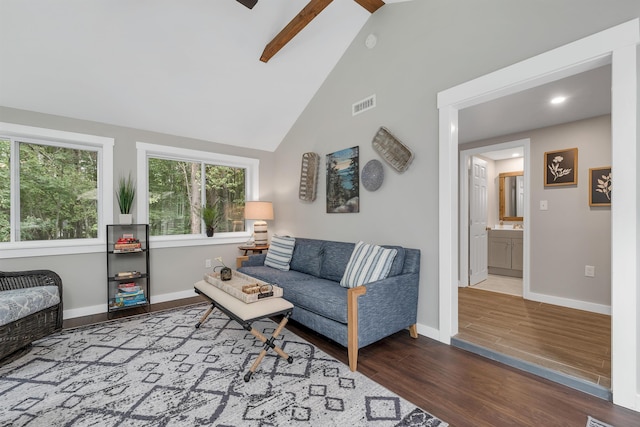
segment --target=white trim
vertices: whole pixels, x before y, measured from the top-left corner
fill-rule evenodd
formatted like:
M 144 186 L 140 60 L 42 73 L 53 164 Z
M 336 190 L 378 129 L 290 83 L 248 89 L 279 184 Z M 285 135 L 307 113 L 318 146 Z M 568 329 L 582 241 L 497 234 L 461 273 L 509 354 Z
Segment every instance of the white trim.
M 435 340 L 439 340 L 440 332 L 438 329 L 422 324 L 419 323 L 415 326 L 417 326 L 417 330 L 418 334 L 429 338 Z
M 580 310 L 607 315 L 611 315 L 611 306 L 585 301 L 571 299 L 562 297 L 543 294 L 533 292 L 529 292 L 528 296 L 526 299 L 538 302 L 560 306 Z
M 217 233 L 212 237 L 208 237 L 201 235 L 158 236 L 154 236 L 153 240 L 150 241 L 150 248 L 153 249 L 192 246 L 220 245 L 225 244 L 241 244 L 246 242 L 251 237 L 251 233 L 247 231 L 243 232 L 229 233 Z
M 71 309 L 63 309 L 63 318 L 64 320 L 86 316 L 103 313 L 107 312 L 107 303 L 102 303 L 102 304 Z
M 104 251 L 106 243 L 106 224 L 113 222 L 113 197 L 108 197 L 113 194 L 113 148 L 115 144 L 114 138 L 94 135 L 0 122 L 0 135 L 15 138 L 23 139 L 27 142 L 68 147 L 79 149 L 96 149 L 98 154 L 98 189 L 97 193 L 98 201 L 98 236 L 94 239 L 83 239 L 17 242 L 0 243 L 0 258 L 16 258 L 75 254 L 94 253 Z M 12 195 L 12 211 L 17 203 L 17 195 Z M 12 239 L 14 236 L 14 229 L 12 225 Z
M 217 165 L 246 168 L 246 189 L 245 196 L 246 200 L 259 200 L 259 160 L 257 159 L 182 148 L 141 142 L 136 142 L 137 156 L 137 181 L 138 193 L 136 209 L 138 221 L 144 223 L 148 223 L 148 161 L 149 157 L 198 162 L 212 163 Z M 155 236 L 150 236 L 150 248 L 157 248 L 208 245 L 213 244 L 243 243 L 252 235 L 247 231 L 241 232 L 230 232 L 214 234 L 213 238 L 206 238 L 201 235 Z
M 638 193 L 637 121 L 637 75 L 636 46 L 628 46 L 614 50 L 612 65 L 612 169 L 616 175 L 616 198 L 611 207 L 611 260 L 612 294 L 611 298 L 612 320 L 612 387 L 614 403 L 634 410 L 635 395 L 638 391 L 640 350 L 638 344 L 638 328 L 640 324 L 638 314 L 639 303 L 638 296 L 639 275 L 638 270 L 638 228 L 639 214 L 637 197 Z M 640 406 L 635 406 L 635 410 L 640 411 Z
M 162 294 L 155 296 L 151 295 L 151 302 L 152 304 L 183 299 L 193 297 L 199 295 L 192 289 L 188 290 Z
M 458 223 L 458 179 L 457 169 L 458 147 L 458 110 L 451 106 L 439 106 L 439 240 L 439 340 L 447 344 L 451 344 L 451 337 L 458 334 Z
M 101 303 L 103 304 L 63 310 L 63 320 L 104 313 L 108 312 L 106 303 Z M 191 290 L 181 291 L 157 295 L 158 296 L 151 296 L 151 304 L 159 303 L 183 299 L 193 297 L 198 295 L 192 288 Z
M 640 410 L 637 400 L 639 359 L 638 336 L 638 271 L 636 265 L 638 254 L 637 158 L 636 154 L 637 128 L 637 81 L 636 45 L 640 43 L 640 19 L 635 19 L 625 23 L 444 91 L 438 94 L 439 124 L 439 323 L 441 342 L 450 343 L 450 338 L 458 329 L 457 275 L 458 223 L 457 151 L 458 147 L 457 124 L 457 110 L 478 104 L 597 67 L 612 62 L 612 167 L 618 175 L 617 202 L 612 208 L 612 387 L 614 403 L 631 409 Z

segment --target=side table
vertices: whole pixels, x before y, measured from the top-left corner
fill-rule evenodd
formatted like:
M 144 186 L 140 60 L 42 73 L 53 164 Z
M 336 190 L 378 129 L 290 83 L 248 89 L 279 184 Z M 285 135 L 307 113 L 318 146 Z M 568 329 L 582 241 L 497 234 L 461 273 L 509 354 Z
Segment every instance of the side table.
M 238 247 L 241 251 L 244 251 L 244 256 L 247 256 L 249 251 L 250 251 L 254 254 L 261 254 L 264 250 L 268 250 L 269 249 L 269 245 L 267 244 L 265 245 L 258 245 L 248 246 L 242 245 Z
M 250 250 L 252 254 L 261 254 L 265 250 L 269 250 L 269 245 L 256 245 L 250 246 L 242 245 L 237 247 L 245 253 L 241 256 L 237 257 L 236 262 L 236 267 L 239 268 L 242 266 L 243 261 L 248 259 L 248 253 Z

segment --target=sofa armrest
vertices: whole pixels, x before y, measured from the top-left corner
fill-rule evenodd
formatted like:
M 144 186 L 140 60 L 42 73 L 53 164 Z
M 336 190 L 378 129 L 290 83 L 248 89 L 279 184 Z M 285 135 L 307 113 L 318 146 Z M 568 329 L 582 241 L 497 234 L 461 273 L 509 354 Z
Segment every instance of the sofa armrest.
M 352 372 L 357 369 L 358 349 L 403 329 L 409 327 L 411 336 L 417 339 L 417 331 L 416 327 L 419 279 L 419 273 L 413 273 L 395 276 L 354 288 L 348 289 L 347 295 L 348 333 L 348 343 L 349 365 Z
M 260 266 L 264 265 L 264 262 L 266 258 L 266 254 L 254 254 L 256 255 L 251 255 L 246 259 L 242 261 L 242 267 L 256 266 Z
M 368 331 L 379 338 L 371 340 L 367 339 L 360 346 L 366 345 L 388 335 L 385 331 L 392 333 L 416 323 L 417 319 L 417 313 L 419 282 L 419 273 L 411 273 L 391 277 L 364 285 L 367 293 L 359 299 L 359 316 L 360 330 L 366 332 Z M 360 339 L 365 338 L 361 332 Z

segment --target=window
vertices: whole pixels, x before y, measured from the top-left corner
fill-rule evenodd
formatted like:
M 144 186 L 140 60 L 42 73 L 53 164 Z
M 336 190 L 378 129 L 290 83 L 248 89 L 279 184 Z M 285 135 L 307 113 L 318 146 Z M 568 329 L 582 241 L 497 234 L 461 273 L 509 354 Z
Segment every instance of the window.
M 107 174 L 104 161 L 112 158 L 113 139 L 94 136 L 4 123 L 0 123 L 0 248 L 5 256 L 31 256 L 70 253 L 90 252 L 103 248 L 104 236 L 104 224 L 111 219 L 112 214 L 106 215 L 101 212 L 112 212 L 113 203 L 112 197 L 102 197 L 103 191 L 112 192 L 112 182 L 111 163 Z M 93 245 L 95 250 L 87 248 Z
M 150 225 L 150 234 L 155 237 L 155 241 L 166 241 L 178 238 L 194 240 L 204 237 L 205 229 L 201 216 L 203 206 L 216 208 L 217 217 L 214 238 L 221 239 L 237 237 L 243 240 L 248 236 L 244 219 L 244 200 L 254 200 L 257 193 L 258 160 L 234 156 L 148 144 L 139 142 L 137 146 L 138 150 L 138 180 L 139 194 L 137 210 L 140 218 L 147 218 Z

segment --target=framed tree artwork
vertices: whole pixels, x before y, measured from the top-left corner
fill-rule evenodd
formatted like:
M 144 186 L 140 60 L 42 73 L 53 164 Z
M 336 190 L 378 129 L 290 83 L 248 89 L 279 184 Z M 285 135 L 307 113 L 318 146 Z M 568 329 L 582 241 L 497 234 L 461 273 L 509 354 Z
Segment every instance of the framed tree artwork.
M 611 168 L 609 165 L 608 167 L 590 168 L 589 171 L 590 182 L 589 201 L 589 206 L 611 206 L 612 187 L 611 172 Z
M 327 170 L 326 179 L 326 205 L 327 213 L 355 213 L 359 212 L 359 146 L 345 149 L 326 155 L 326 166 Z
M 577 184 L 578 170 L 578 148 L 571 148 L 557 151 L 544 152 L 545 178 L 544 187 L 575 185 Z

